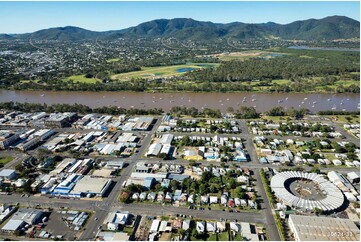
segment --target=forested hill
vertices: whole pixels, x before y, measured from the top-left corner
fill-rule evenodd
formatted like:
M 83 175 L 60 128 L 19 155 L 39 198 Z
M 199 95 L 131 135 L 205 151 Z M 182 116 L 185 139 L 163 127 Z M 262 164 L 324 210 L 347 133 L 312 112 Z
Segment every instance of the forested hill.
M 33 33 L 10 35 L 0 34 L 0 39 L 23 39 L 54 40 L 71 41 L 102 38 L 112 39 L 121 38 L 165 38 L 174 37 L 183 40 L 215 40 L 221 38 L 227 38 L 243 40 L 254 39 L 263 39 L 276 38 L 288 40 L 327 40 L 357 38 L 360 36 L 360 22 L 344 16 L 331 16 L 321 19 L 311 19 L 298 21 L 283 25 L 271 22 L 258 24 L 252 24 L 236 22 L 226 24 L 198 21 L 189 18 L 161 19 L 151 21 L 140 24 L 137 26 L 121 30 L 97 32 L 70 26 L 40 30 Z
M 175 37 L 181 39 L 206 40 L 221 38 L 248 39 L 263 38 L 273 38 L 290 39 L 311 40 L 334 39 L 360 37 L 360 22 L 343 16 L 331 16 L 319 20 L 313 19 L 293 22 L 289 24 L 283 25 L 270 22 L 259 24 L 250 24 L 237 22 L 226 24 L 218 24 L 210 22 L 204 22 L 181 18 L 168 20 L 164 19 L 156 20 L 144 23 L 134 27 L 126 29 L 120 32 L 125 36 L 150 37 Z

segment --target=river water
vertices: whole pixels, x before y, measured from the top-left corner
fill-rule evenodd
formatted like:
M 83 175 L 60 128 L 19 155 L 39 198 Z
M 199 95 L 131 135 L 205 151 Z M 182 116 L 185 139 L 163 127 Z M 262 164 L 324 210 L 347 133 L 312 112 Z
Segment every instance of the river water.
M 341 94 L 310 94 L 288 93 L 152 93 L 130 92 L 80 92 L 46 91 L 22 91 L 0 90 L 0 102 L 13 101 L 20 102 L 39 103 L 56 104 L 61 103 L 72 104 L 76 103 L 86 105 L 92 108 L 111 105 L 112 106 L 118 106 L 126 108 L 140 108 L 144 109 L 155 108 L 161 108 L 166 112 L 173 106 L 178 106 L 195 107 L 201 109 L 206 107 L 219 109 L 224 113 L 228 107 L 236 108 L 239 106 L 254 106 L 258 112 L 266 111 L 275 106 L 284 106 L 286 109 L 292 107 L 297 108 L 304 107 L 309 109 L 313 112 L 324 110 L 342 110 L 353 111 L 358 110 L 358 106 L 360 101 L 360 95 L 347 93 Z

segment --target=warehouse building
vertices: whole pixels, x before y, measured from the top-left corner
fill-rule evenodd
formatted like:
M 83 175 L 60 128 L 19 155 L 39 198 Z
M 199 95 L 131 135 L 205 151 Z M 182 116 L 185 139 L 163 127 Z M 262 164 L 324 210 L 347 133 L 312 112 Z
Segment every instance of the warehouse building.
M 6 224 L 2 227 L 2 231 L 7 233 L 14 232 L 21 229 L 27 225 L 27 224 L 32 225 L 39 223 L 44 216 L 45 215 L 42 210 L 36 209 L 25 208 L 21 208 L 15 213 L 14 214 Z
M 348 180 L 353 184 L 361 182 L 360 181 L 360 172 L 356 172 L 352 171 L 354 172 L 349 172 L 347 175 Z
M 0 179 L 7 180 L 12 180 L 16 178 L 16 174 L 15 170 L 11 169 L 4 169 L 0 171 Z
M 71 192 L 71 196 L 78 197 L 86 197 L 84 196 L 90 197 L 95 196 L 99 197 L 103 197 L 104 195 L 108 190 L 112 182 L 112 180 L 103 178 L 94 178 L 89 176 L 85 176 L 76 182 L 76 183 L 74 187 Z
M 154 143 L 152 144 L 151 144 L 146 154 L 145 155 L 146 157 L 151 156 L 157 156 L 160 152 L 162 148 L 162 145 L 158 143 Z
M 47 127 L 52 128 L 61 128 L 65 127 L 70 126 L 71 122 L 75 121 L 77 118 L 77 114 L 72 112 L 68 112 L 64 113 L 54 113 L 50 114 L 49 118 L 44 121 L 44 125 Z
M 4 130 L 0 130 L 0 150 L 2 150 L 8 148 L 8 147 L 19 139 L 19 134 L 14 134 L 10 131 Z
M 295 215 L 291 214 L 289 217 L 288 223 L 296 241 L 334 241 L 340 239 L 350 241 L 360 241 L 360 231 L 356 225 L 349 219 L 344 219 L 329 217 L 309 216 Z

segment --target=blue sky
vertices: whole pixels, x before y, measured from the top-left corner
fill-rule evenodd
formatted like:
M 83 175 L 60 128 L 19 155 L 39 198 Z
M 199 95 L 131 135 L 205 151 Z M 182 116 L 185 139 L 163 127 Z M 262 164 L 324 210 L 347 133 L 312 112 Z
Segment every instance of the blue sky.
M 261 23 L 270 21 L 283 24 L 289 23 L 293 21 L 314 18 L 321 18 L 332 15 L 341 15 L 350 17 L 359 21 L 360 19 L 360 4 L 358 1 L 348 2 L 342 1 L 338 2 L 330 1 L 324 2 L 0 2 L 0 33 L 19 33 L 32 32 L 41 29 L 53 27 L 68 26 L 76 26 L 96 31 L 115 30 L 137 25 L 143 22 L 161 18 L 176 18 L 181 17 L 192 18 L 198 20 L 222 23 L 227 23 L 236 21 L 248 23 Z

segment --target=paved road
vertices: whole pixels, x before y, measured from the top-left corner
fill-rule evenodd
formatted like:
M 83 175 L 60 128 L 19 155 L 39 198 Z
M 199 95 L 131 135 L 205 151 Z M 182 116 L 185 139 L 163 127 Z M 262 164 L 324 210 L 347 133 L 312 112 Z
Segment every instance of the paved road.
M 245 123 L 245 122 L 239 120 L 240 127 L 243 133 L 247 135 L 246 146 L 248 152 L 251 160 L 251 161 L 244 164 L 248 167 L 252 166 L 256 166 L 250 170 L 254 172 L 253 176 L 256 180 L 256 185 L 258 193 L 257 193 L 261 200 L 260 204 L 264 218 L 266 219 L 266 226 L 269 237 L 268 239 L 274 241 L 281 241 L 280 236 L 277 229 L 274 217 L 272 213 L 272 209 L 270 208 L 270 204 L 260 177 L 259 171 L 259 167 L 256 168 L 259 164 L 257 155 L 253 145 L 252 137 L 249 132 L 249 130 Z
M 88 225 L 86 229 L 80 237 L 80 240 L 94 240 L 94 234 L 99 230 L 99 226 L 101 226 L 103 222 L 106 218 L 109 212 L 116 209 L 122 209 L 118 205 L 118 200 L 117 198 L 122 188 L 122 184 L 127 180 L 132 171 L 134 166 L 138 160 L 142 157 L 146 150 L 149 146 L 153 135 L 158 128 L 161 122 L 161 118 L 157 116 L 157 120 L 150 132 L 144 132 L 147 134 L 141 143 L 141 147 L 139 148 L 137 153 L 136 153 L 130 158 L 126 160 L 128 166 L 122 170 L 120 178 L 118 178 L 115 185 L 107 198 L 104 198 L 104 201 L 96 203 L 95 215 L 94 216 L 98 220 L 92 220 Z M 138 211 L 135 208 L 134 212 Z M 139 214 L 138 212 L 134 214 Z

